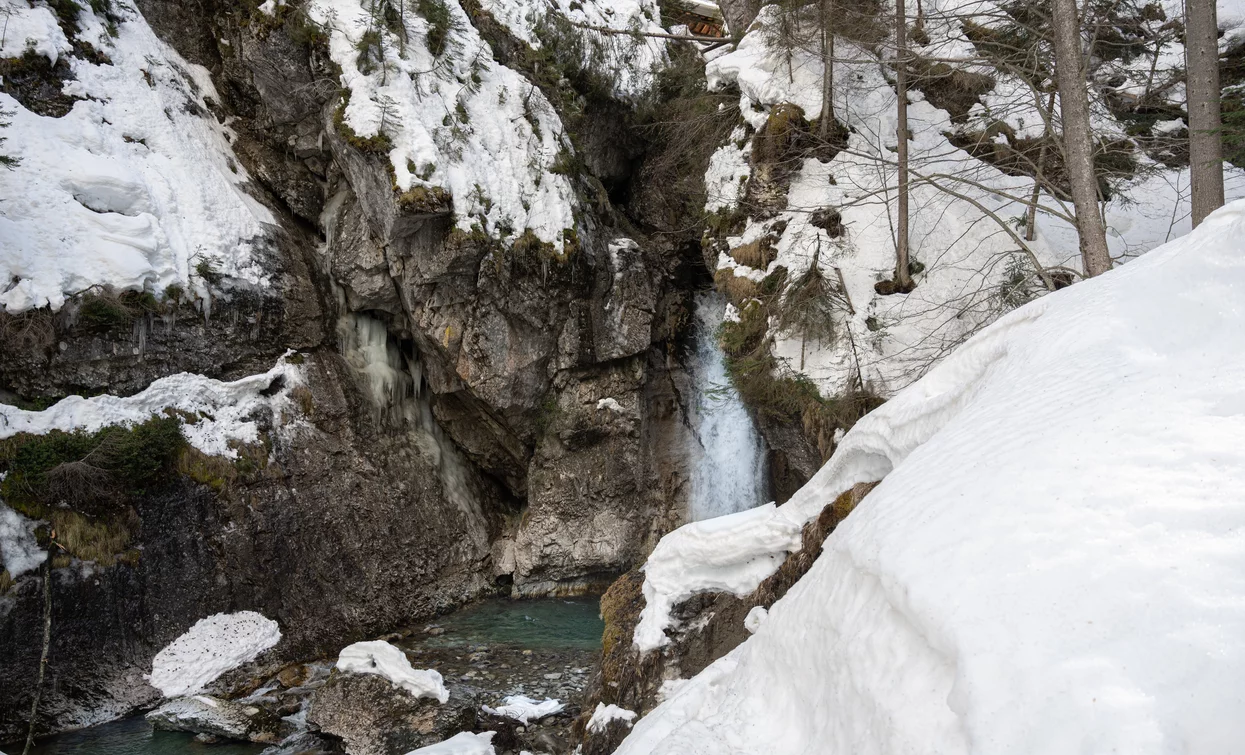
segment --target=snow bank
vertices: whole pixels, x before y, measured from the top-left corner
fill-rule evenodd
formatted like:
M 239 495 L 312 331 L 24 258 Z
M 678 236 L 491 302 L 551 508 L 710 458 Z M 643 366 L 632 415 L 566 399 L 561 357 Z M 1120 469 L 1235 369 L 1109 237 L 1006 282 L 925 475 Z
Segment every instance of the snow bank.
M 560 701 L 550 698 L 540 701 L 522 695 L 506 697 L 501 705 L 496 708 L 481 706 L 484 711 L 493 715 L 507 717 L 517 720 L 525 725 L 532 721 L 536 721 L 559 712 L 563 710 L 564 706 Z
M 417 749 L 405 755 L 495 755 L 495 750 L 490 742 L 497 732 L 489 731 L 481 733 L 461 732 L 448 739 L 436 744 Z
M 192 373 L 181 373 L 157 380 L 140 393 L 127 397 L 104 395 L 88 398 L 69 396 L 44 411 L 29 411 L 0 403 L 0 440 L 19 433 L 46 433 L 52 430 L 93 432 L 109 425 L 140 423 L 168 409 L 183 413 L 183 431 L 190 445 L 207 454 L 236 459 L 237 453 L 230 443 L 255 443 L 260 441 L 259 418 L 263 416 L 281 418 L 283 409 L 290 410 L 286 416 L 297 414 L 289 392 L 304 382 L 299 368 L 282 357 L 272 370 L 231 382 L 223 382 Z M 268 396 L 275 384 L 280 388 Z
M 280 641 L 281 634 L 278 624 L 253 611 L 243 611 L 235 613 L 213 615 L 198 621 L 187 631 L 159 652 L 153 659 L 149 683 L 167 697 L 175 697 L 197 693 L 222 674 L 251 661 Z
M 469 232 L 474 224 L 497 238 L 516 238 L 527 230 L 562 251 L 565 231 L 574 229 L 575 194 L 566 176 L 551 170 L 561 154 L 572 150 L 558 116 L 541 91 L 516 72 L 495 62 L 491 51 L 457 2 L 445 2 L 450 18 L 441 52 L 434 55 L 428 40 L 437 33 L 427 21 L 411 13 L 401 35 L 370 19 L 367 0 L 313 0 L 306 8 L 312 19 L 328 27 L 331 58 L 342 68 L 341 85 L 349 90 L 350 99 L 342 114 L 344 124 L 360 137 L 387 136 L 393 144 L 389 154 L 398 190 L 442 188 L 452 193 L 458 228 Z M 368 34 L 379 35 L 379 52 L 360 54 L 360 41 Z
M 38 523 L 27 518 L 0 502 L 0 566 L 13 578 L 39 567 L 47 559 L 47 553 L 39 547 L 33 531 Z
M 598 703 L 587 725 L 587 730 L 591 733 L 599 733 L 604 731 L 610 722 L 620 720 L 629 724 L 634 721 L 637 715 L 634 711 L 627 710 L 613 704 L 606 705 L 602 703 Z
M 380 675 L 417 698 L 425 697 L 434 698 L 440 703 L 445 703 L 449 696 L 440 673 L 434 670 L 414 670 L 403 652 L 386 641 L 367 641 L 352 644 L 340 652 L 336 667 L 343 672 Z
M 888 475 L 826 541 L 824 553 L 745 643 L 712 665 L 638 723 L 618 753 L 743 753 L 1052 752 L 1209 753 L 1233 752 L 1245 738 L 1245 652 L 1238 639 L 1245 631 L 1245 453 L 1245 404 L 1239 388 L 1245 375 L 1245 310 L 1238 305 L 1245 282 L 1245 201 L 1213 213 L 1195 232 L 1099 279 L 1075 285 L 1005 316 L 850 431 L 832 462 L 772 518 L 804 519 L 860 479 Z
M 0 304 L 10 314 L 45 305 L 57 310 L 69 296 L 97 285 L 161 293 L 169 284 L 190 285 L 206 295 L 206 284 L 193 275 L 195 265 L 206 260 L 221 274 L 257 285 L 269 282 L 258 255 L 265 246 L 265 225 L 277 222 L 270 213 L 243 190 L 249 178 L 231 154 L 229 129 L 209 114 L 208 100 L 220 101 L 206 69 L 189 64 L 157 38 L 136 9 L 118 3 L 113 10 L 122 18 L 115 38 L 109 36 L 100 20 L 88 11 L 80 14 L 81 38 L 111 58 L 112 64 L 98 65 L 76 57 L 69 60 L 75 80 L 65 83 L 64 92 L 79 99 L 68 114 L 59 118 L 36 115 L 8 94 L 0 93 L 0 111 L 11 114 L 2 152 L 21 158 L 16 168 L 0 170 Z M 7 0 L 2 56 L 15 57 L 29 49 L 55 62 L 72 49 L 49 9 L 20 0 Z

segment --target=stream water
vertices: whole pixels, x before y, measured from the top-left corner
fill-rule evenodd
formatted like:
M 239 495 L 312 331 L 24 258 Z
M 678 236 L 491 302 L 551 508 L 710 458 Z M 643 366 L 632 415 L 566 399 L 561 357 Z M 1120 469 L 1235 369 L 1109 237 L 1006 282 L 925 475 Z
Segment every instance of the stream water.
M 263 750 L 265 746 L 246 743 L 203 744 L 194 741 L 193 734 L 155 731 L 140 715 L 53 737 L 37 744 L 31 751 L 37 755 L 255 755 Z M 13 745 L 8 752 L 21 752 L 21 745 Z
M 423 631 L 400 644 L 410 649 L 416 667 L 436 668 L 450 680 L 472 678 L 477 685 L 495 677 L 499 697 L 514 692 L 552 695 L 568 701 L 581 687 L 600 647 L 604 625 L 599 616 L 599 599 L 588 597 L 566 599 L 486 600 L 428 623 L 429 631 Z M 265 747 L 246 743 L 200 744 L 189 734 L 154 731 L 140 715 L 49 738 L 38 743 L 32 753 L 40 755 L 256 755 Z M 492 660 L 481 659 L 480 649 L 486 647 Z M 20 744 L 4 749 L 10 754 L 21 751 Z M 546 674 L 558 674 L 561 678 L 552 681 Z M 478 651 L 464 656 L 464 649 Z M 565 673 L 569 667 L 579 673 Z

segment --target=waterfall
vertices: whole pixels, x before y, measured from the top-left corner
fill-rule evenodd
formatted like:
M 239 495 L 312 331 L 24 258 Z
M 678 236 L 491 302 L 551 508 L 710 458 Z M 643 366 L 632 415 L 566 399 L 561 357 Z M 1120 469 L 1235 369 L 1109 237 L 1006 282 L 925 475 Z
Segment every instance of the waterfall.
M 689 503 L 689 520 L 696 521 L 745 510 L 764 503 L 767 499 L 766 452 L 752 418 L 728 377 L 724 355 L 719 344 L 717 333 L 725 312 L 725 300 L 715 292 L 697 296 L 695 323 L 695 356 L 691 366 L 695 401 L 690 413 L 692 427 L 699 443 L 692 451 L 691 493 Z

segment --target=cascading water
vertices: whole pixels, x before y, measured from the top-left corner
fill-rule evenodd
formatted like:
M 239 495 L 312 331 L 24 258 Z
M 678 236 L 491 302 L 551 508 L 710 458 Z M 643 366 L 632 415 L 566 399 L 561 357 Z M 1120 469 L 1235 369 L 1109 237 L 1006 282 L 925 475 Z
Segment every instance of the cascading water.
M 693 522 L 753 508 L 765 502 L 768 493 L 765 449 L 751 417 L 729 378 L 717 334 L 725 311 L 725 301 L 715 292 L 697 296 L 695 333 L 696 351 L 691 371 L 695 390 L 695 404 L 692 408 L 692 427 L 699 442 L 693 453 L 689 517 Z

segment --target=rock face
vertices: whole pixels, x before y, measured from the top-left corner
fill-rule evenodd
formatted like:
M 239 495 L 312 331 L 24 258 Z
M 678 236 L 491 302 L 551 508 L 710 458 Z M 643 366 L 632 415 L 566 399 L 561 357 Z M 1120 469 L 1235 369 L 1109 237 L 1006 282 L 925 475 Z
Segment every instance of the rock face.
M 638 562 L 658 536 L 682 522 L 687 482 L 686 380 L 679 360 L 694 288 L 708 280 L 698 252 L 617 215 L 604 196 L 583 205 L 577 248 L 563 259 L 501 253 L 495 242 L 453 230 L 445 215 L 404 211 L 395 199 L 386 158 L 351 147 L 333 125 L 337 77 L 318 43 L 300 38 L 294 14 L 279 23 L 258 22 L 250 5 L 212 1 L 141 0 L 137 5 L 154 29 L 186 58 L 209 69 L 220 96 L 212 116 L 230 121 L 234 152 L 257 182 L 248 189 L 281 220 L 268 245 L 270 290 L 217 285 L 210 308 L 186 301 L 160 315 L 139 314 L 131 324 L 87 329 L 66 310 L 50 324 L 50 337 L 7 350 L 0 362 L 0 395 L 42 400 L 77 392 L 133 393 L 157 378 L 184 370 L 227 379 L 263 371 L 288 349 L 300 350 L 308 382 L 298 434 L 279 440 L 270 432 L 268 457 L 259 470 L 229 471 L 226 480 L 190 473 L 131 503 L 138 523 L 131 544 L 140 558 L 104 568 L 75 562 L 52 573 L 53 639 L 38 725 L 44 732 L 80 725 L 156 702 L 156 692 L 141 679 L 155 653 L 199 618 L 216 612 L 253 609 L 279 622 L 284 637 L 271 662 L 313 657 L 499 589 L 519 595 L 549 594 L 606 584 Z M 23 733 L 41 650 L 42 584 L 29 574 L 0 596 L 0 742 Z M 590 139 L 585 163 L 603 174 L 580 176 L 585 186 L 606 183 L 623 193 L 638 148 L 621 104 L 593 108 L 594 134 L 627 133 L 630 139 Z M 381 366 L 399 377 L 385 394 L 369 378 Z M 219 682 L 219 693 L 245 687 L 245 671 Z

